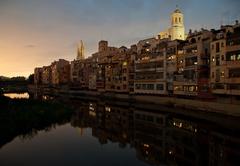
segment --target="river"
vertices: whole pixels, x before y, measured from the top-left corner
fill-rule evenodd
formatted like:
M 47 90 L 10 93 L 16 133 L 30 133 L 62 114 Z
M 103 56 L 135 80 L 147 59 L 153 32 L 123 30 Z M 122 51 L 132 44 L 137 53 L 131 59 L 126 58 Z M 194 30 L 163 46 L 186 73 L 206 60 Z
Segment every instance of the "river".
M 11 94 L 6 96 L 14 99 L 1 99 L 0 108 L 0 166 L 19 166 L 23 165 L 28 166 L 59 165 L 114 166 L 147 166 L 154 165 L 158 166 L 165 165 L 240 165 L 240 122 L 238 118 L 214 115 L 198 118 L 174 113 L 166 108 L 159 108 L 159 111 L 144 108 L 144 109 L 139 108 L 127 103 L 120 105 L 110 101 L 93 101 L 43 97 L 42 100 L 34 100 L 26 94 L 21 96 Z

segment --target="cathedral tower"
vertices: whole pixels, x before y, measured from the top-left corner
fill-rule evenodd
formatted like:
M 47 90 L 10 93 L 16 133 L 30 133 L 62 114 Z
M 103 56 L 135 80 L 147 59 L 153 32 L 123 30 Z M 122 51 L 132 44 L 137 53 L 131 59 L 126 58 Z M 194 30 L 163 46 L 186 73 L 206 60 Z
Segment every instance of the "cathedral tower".
M 179 39 L 180 40 L 185 40 L 185 31 L 184 20 L 184 16 L 182 12 L 178 9 L 178 6 L 175 11 L 172 13 L 171 18 L 171 28 L 169 30 L 170 32 L 169 33 L 171 37 L 171 40 Z
M 84 45 L 82 39 L 79 45 L 78 44 L 77 53 L 77 59 L 75 60 L 81 60 L 85 59 L 84 50 Z

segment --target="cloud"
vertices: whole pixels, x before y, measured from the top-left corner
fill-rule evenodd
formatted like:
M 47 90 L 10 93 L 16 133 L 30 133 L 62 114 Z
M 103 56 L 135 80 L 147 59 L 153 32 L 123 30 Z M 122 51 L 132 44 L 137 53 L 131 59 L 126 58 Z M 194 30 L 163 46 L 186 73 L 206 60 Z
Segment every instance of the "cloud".
M 36 46 L 37 45 L 29 44 L 24 46 L 27 48 L 35 48 Z

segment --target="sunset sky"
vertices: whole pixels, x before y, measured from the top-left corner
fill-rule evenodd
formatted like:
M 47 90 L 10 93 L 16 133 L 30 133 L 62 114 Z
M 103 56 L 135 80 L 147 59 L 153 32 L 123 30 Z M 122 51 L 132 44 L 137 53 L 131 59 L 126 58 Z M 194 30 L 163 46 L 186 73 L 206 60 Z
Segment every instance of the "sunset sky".
M 89 56 L 97 50 L 98 41 L 103 39 L 109 41 L 110 45 L 117 46 L 129 46 L 142 39 L 155 36 L 159 32 L 168 28 L 170 24 L 170 14 L 176 7 L 177 3 L 185 16 L 186 33 L 189 29 L 198 30 L 203 27 L 209 29 L 214 28 L 218 28 L 221 22 L 224 24 L 233 24 L 236 19 L 240 20 L 240 14 L 239 10 L 240 0 L 0 0 L 0 75 L 9 76 L 15 76 L 20 75 L 27 76 L 32 73 L 35 67 L 48 65 L 53 61 L 62 58 L 69 60 L 73 60 L 76 56 L 76 45 L 78 41 L 83 40 L 85 44 L 86 51 L 86 55 Z

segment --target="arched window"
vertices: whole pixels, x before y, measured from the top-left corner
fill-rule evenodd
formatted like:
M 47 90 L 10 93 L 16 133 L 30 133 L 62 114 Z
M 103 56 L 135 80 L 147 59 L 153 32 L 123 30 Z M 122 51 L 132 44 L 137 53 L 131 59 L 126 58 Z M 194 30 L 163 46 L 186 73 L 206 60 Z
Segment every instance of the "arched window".
M 175 23 L 177 23 L 178 22 L 177 17 L 175 19 Z
M 179 23 L 181 23 L 181 17 L 179 17 Z

